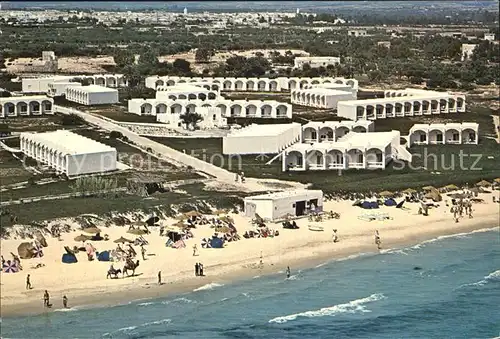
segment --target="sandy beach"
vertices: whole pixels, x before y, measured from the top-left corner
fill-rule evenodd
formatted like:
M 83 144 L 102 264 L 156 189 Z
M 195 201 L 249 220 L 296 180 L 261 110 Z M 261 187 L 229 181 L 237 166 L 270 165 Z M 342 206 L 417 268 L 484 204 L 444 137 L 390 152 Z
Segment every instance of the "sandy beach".
M 135 276 L 116 279 L 106 279 L 106 274 L 111 262 L 87 261 L 86 253 L 77 254 L 78 264 L 62 264 L 61 259 L 65 246 L 80 245 L 73 238 L 83 232 L 79 230 L 62 234 L 63 241 L 47 237 L 48 247 L 44 248 L 44 257 L 36 259 L 22 260 L 23 270 L 18 273 L 1 273 L 1 317 L 49 312 L 62 308 L 62 295 L 68 296 L 69 306 L 77 308 L 100 305 L 109 305 L 127 302 L 138 299 L 158 297 L 181 292 L 185 292 L 211 284 L 227 284 L 233 281 L 283 271 L 290 265 L 292 271 L 305 267 L 311 267 L 326 261 L 370 252 L 377 253 L 374 237 L 375 230 L 379 230 L 382 241 L 382 251 L 412 245 L 441 236 L 474 231 L 487 228 L 498 227 L 500 205 L 492 202 L 493 195 L 498 196 L 498 192 L 480 193 L 478 197 L 484 199 L 484 203 L 473 203 L 474 219 L 464 215 L 456 224 L 444 200 L 437 207 L 430 210 L 429 216 L 418 215 L 419 203 L 405 203 L 405 210 L 382 206 L 377 213 L 388 213 L 392 219 L 383 221 L 367 221 L 357 218 L 368 211 L 352 205 L 352 201 L 325 201 L 324 211 L 332 210 L 341 214 L 340 219 L 331 219 L 320 223 L 324 228 L 323 232 L 309 231 L 307 218 L 297 220 L 298 230 L 283 229 L 281 224 L 268 224 L 269 228 L 279 230 L 280 236 L 272 238 L 244 239 L 228 243 L 224 249 L 201 248 L 200 240 L 213 234 L 214 230 L 207 225 L 198 226 L 193 232 L 195 237 L 186 241 L 186 248 L 180 249 L 166 248 L 165 237 L 160 237 L 158 227 L 150 228 L 152 233 L 144 236 L 148 241 L 146 261 L 141 260 Z M 123 236 L 133 240 L 133 235 L 127 233 L 128 227 L 111 226 L 102 230 L 111 237 L 109 241 L 91 242 L 100 251 L 117 248 L 113 240 Z M 240 235 L 255 228 L 248 219 L 240 214 L 231 214 Z M 10 252 L 17 253 L 17 247 L 23 240 L 2 240 L 1 253 L 6 259 L 11 259 Z M 43 307 L 43 290 L 49 290 L 53 307 L 48 310 Z M 205 277 L 196 277 L 193 272 L 196 261 L 204 264 Z M 25 290 L 27 273 L 31 276 L 32 290 Z M 334 244 L 332 240 L 333 229 L 337 229 L 340 241 Z M 163 285 L 156 284 L 158 271 L 162 272 Z M 198 256 L 193 256 L 193 244 L 198 246 Z M 114 262 L 115 268 L 123 268 L 123 262 Z M 264 267 L 257 267 L 262 253 Z M 45 264 L 40 268 L 31 268 L 39 263 Z M 165 222 L 172 224 L 178 220 L 171 219 Z M 137 251 L 140 259 L 140 247 L 134 246 Z

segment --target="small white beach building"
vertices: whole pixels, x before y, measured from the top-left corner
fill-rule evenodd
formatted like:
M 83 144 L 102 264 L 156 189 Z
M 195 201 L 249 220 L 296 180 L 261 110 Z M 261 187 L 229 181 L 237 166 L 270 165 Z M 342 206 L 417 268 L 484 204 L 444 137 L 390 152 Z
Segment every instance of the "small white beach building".
M 295 216 L 302 216 L 306 215 L 311 211 L 321 212 L 323 208 L 323 192 L 320 190 L 295 190 L 293 191 L 288 191 L 271 193 L 248 197 L 244 199 L 244 206 L 245 216 L 252 218 L 257 214 L 264 219 L 273 221 L 283 219 L 288 215 Z

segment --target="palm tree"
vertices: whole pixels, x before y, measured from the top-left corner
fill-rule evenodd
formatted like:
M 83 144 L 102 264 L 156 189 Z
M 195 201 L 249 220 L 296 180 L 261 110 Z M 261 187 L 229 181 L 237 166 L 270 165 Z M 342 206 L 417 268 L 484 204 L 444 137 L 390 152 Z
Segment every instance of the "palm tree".
M 180 118 L 185 125 L 186 125 L 186 129 L 190 130 L 190 126 L 191 126 L 193 131 L 194 129 L 195 131 L 197 123 L 203 121 L 203 118 L 199 113 L 186 111 L 185 113 L 180 115 Z

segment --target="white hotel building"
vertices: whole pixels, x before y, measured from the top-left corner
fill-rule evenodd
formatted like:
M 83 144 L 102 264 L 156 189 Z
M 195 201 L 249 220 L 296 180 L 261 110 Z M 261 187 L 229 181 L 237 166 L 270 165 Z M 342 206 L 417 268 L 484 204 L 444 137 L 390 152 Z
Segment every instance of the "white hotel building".
M 65 76 L 59 75 L 46 77 L 28 78 L 22 78 L 22 91 L 25 93 L 45 93 L 51 96 L 57 96 L 65 94 L 65 87 L 71 84 L 76 84 L 71 82 L 74 79 L 81 79 L 88 82 L 92 85 L 97 85 L 105 87 L 114 88 L 123 87 L 127 85 L 124 75 L 120 74 L 97 74 L 93 75 L 75 75 Z
M 49 114 L 53 114 L 53 99 L 43 95 L 36 95 L 32 96 L 0 97 L 0 118 L 8 118 L 22 116 L 39 116 Z
M 354 169 L 384 169 L 389 162 L 396 158 L 400 158 L 411 162 L 411 155 L 405 148 L 400 146 L 400 132 L 394 130 L 390 132 L 375 132 L 361 133 L 351 132 L 333 142 L 323 142 L 301 143 L 295 144 L 282 152 L 282 171 L 292 171 Z
M 409 89 L 399 91 L 386 91 L 384 98 L 360 100 L 340 101 L 337 108 L 337 116 L 344 117 L 352 120 L 365 119 L 372 120 L 399 117 L 407 117 L 464 112 L 466 111 L 465 100 L 465 95 L 443 92 Z
M 116 149 L 93 140 L 65 130 L 58 130 L 58 131 L 42 133 L 21 133 L 20 138 L 20 147 L 22 152 L 28 156 L 47 165 L 60 173 L 63 173 L 70 177 L 86 174 L 99 173 L 116 170 L 117 168 L 117 153 Z
M 95 85 L 90 85 L 88 86 L 71 86 L 65 88 L 65 96 L 66 100 L 89 106 L 94 105 L 113 104 L 118 103 L 119 97 L 118 90 L 101 86 Z
M 292 105 L 270 100 L 263 101 L 259 100 L 229 100 L 219 95 L 216 91 L 196 86 L 184 86 L 159 87 L 155 99 L 132 99 L 128 101 L 128 112 L 140 115 L 179 114 L 187 112 L 195 112 L 198 107 L 206 107 L 219 108 L 223 117 L 270 118 L 292 118 Z
M 358 89 L 358 81 L 355 79 L 350 79 L 330 77 L 316 77 L 310 78 L 288 77 L 278 77 L 273 79 L 269 78 L 247 78 L 225 77 L 189 77 L 167 76 L 151 76 L 146 78 L 146 87 L 154 89 L 160 86 L 172 86 L 183 83 L 208 83 L 212 85 L 219 85 L 221 91 L 247 91 L 270 92 L 290 91 L 294 89 L 299 89 L 309 85 L 330 84 L 341 84 L 351 86 L 349 87 Z
M 464 122 L 462 123 L 451 123 L 441 124 L 437 123 L 433 124 L 416 124 L 411 127 L 408 138 L 408 147 L 413 145 L 446 144 L 478 144 L 479 123 Z

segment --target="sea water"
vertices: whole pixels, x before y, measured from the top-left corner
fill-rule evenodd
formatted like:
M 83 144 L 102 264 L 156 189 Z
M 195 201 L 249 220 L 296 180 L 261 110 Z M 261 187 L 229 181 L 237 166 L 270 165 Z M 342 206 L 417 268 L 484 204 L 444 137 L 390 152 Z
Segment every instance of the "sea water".
M 283 273 L 267 276 L 256 275 L 247 281 L 232 284 L 212 283 L 185 294 L 160 299 L 142 300 L 108 308 L 74 309 L 35 316 L 2 319 L 1 330 L 2 338 L 247 338 L 492 338 L 500 335 L 500 230 L 496 229 L 438 238 L 412 247 L 385 250 L 378 254 L 369 253 L 343 260 L 336 260 L 299 271 L 291 267 L 292 275 L 288 280 Z

